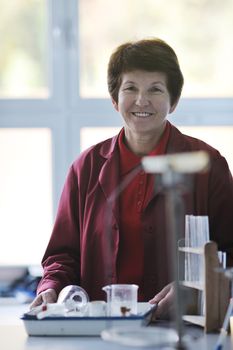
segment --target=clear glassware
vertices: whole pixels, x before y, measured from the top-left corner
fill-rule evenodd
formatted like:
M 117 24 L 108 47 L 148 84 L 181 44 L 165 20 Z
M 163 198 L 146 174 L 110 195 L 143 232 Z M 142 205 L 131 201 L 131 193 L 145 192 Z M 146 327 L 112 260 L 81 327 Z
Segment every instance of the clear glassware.
M 64 287 L 59 294 L 57 302 L 59 304 L 63 304 L 64 302 L 67 312 L 77 312 L 81 314 L 85 314 L 85 311 L 86 313 L 88 307 L 89 297 L 86 291 L 81 287 L 77 285 L 69 285 L 65 287 Z
M 108 316 L 126 316 L 134 314 L 135 316 L 137 313 L 138 289 L 138 285 L 132 284 L 113 284 L 102 287 L 102 288 L 107 294 L 107 312 Z

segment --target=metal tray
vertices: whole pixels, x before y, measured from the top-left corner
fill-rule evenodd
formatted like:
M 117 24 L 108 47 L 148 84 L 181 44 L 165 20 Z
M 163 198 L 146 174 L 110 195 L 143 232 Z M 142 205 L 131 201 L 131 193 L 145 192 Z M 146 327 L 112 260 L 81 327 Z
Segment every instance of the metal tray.
M 155 306 L 152 307 L 149 303 L 138 303 L 138 314 L 124 317 L 119 316 L 109 317 L 102 316 L 100 317 L 86 316 L 82 317 L 72 316 L 64 316 L 48 317 L 41 319 L 37 319 L 37 317 L 26 313 L 22 315 L 21 320 L 23 321 L 26 332 L 30 336 L 99 336 L 102 331 L 113 327 L 138 326 L 147 326 L 151 320 L 152 314 L 155 309 Z

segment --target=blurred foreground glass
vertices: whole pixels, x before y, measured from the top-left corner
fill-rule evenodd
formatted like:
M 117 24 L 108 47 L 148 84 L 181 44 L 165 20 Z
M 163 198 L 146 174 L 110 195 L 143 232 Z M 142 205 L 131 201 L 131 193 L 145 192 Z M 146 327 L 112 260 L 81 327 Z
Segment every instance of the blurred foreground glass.
M 48 49 L 47 45 L 48 37 L 48 25 L 47 0 L 9 0 L 11 1 L 0 0 L 0 34 L 2 32 L 0 46 L 0 98 L 47 98 L 49 94 L 48 81 Z
M 210 1 L 202 0 L 194 1 L 172 0 L 119 0 L 115 2 L 107 0 L 79 0 L 79 15 L 78 19 L 79 31 L 80 65 L 79 69 L 80 79 L 80 95 L 85 98 L 96 97 L 107 97 L 106 73 L 109 56 L 116 47 L 125 41 L 139 39 L 146 37 L 158 37 L 168 42 L 177 53 L 185 79 L 183 97 L 233 97 L 233 72 L 232 68 L 233 52 L 233 23 L 232 19 L 233 7 L 233 0 L 224 0 L 224 4 L 220 1 Z
M 51 134 L 50 129 L 0 129 L 0 220 L 0 265 L 30 265 L 34 264 L 39 265 L 50 236 L 52 225 L 52 173 Z

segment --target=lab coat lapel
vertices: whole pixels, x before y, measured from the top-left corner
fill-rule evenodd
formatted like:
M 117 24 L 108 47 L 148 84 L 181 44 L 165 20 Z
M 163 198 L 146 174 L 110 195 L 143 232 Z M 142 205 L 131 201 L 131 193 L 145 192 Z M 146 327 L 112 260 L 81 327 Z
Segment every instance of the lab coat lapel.
M 119 220 L 119 195 L 116 195 L 116 191 L 119 185 L 119 160 L 118 155 L 114 154 L 115 155 L 108 158 L 103 166 L 99 175 L 99 182 L 103 192 L 106 198 L 107 204 L 109 206 L 108 210 L 109 212 L 111 207 L 111 212 L 114 216 L 118 224 Z
M 179 130 L 172 125 L 171 126 L 170 134 L 167 146 L 166 154 L 177 153 L 187 151 L 185 145 L 182 135 Z M 161 174 L 150 174 L 149 179 L 148 189 L 147 196 L 145 199 L 145 208 L 148 206 L 151 201 L 163 191 L 161 178 Z

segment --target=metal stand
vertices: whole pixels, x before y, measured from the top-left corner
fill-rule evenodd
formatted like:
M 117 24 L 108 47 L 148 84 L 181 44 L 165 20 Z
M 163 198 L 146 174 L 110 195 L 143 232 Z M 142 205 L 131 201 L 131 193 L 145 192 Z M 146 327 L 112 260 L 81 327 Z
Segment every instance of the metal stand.
M 174 307 L 175 327 L 177 332 L 178 338 L 176 348 L 181 350 L 186 348 L 183 342 L 183 332 L 182 309 L 182 300 L 180 287 L 179 282 L 179 268 L 178 264 L 177 251 L 178 243 L 180 236 L 184 230 L 184 207 L 181 195 L 180 185 L 183 183 L 182 176 L 174 172 L 170 166 L 166 172 L 162 174 L 162 181 L 165 192 L 166 198 L 166 213 L 168 220 L 168 224 L 169 236 L 171 240 L 172 268 L 173 268 L 172 274 L 174 279 Z
M 166 156 L 146 157 L 143 158 L 142 163 L 145 170 L 150 173 L 162 173 L 162 181 L 166 196 L 166 211 L 169 233 L 171 240 L 171 248 L 173 271 L 174 286 L 175 326 L 178 337 L 176 348 L 181 350 L 186 349 L 183 339 L 182 303 L 180 286 L 179 281 L 178 256 L 178 244 L 179 236 L 184 230 L 184 207 L 181 194 L 182 192 L 182 185 L 184 189 L 183 173 L 193 173 L 198 172 L 206 168 L 208 164 L 208 155 L 204 152 L 191 152 L 187 153 L 175 154 Z

